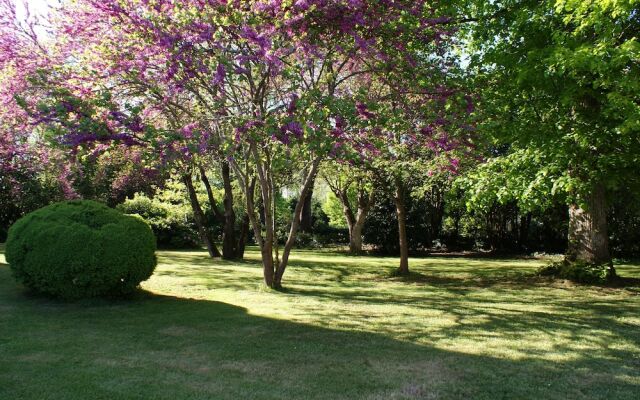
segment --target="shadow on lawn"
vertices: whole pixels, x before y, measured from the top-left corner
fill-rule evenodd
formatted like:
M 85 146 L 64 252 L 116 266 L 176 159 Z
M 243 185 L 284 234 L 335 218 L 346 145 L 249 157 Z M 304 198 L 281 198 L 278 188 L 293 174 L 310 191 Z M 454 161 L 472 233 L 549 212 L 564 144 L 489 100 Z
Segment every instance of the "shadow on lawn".
M 317 281 L 288 274 L 286 293 L 272 296 L 302 296 L 317 302 L 297 304 L 296 311 L 316 316 L 318 324 L 304 324 L 247 314 L 246 309 L 219 302 L 158 295 L 143 291 L 129 301 L 98 301 L 79 303 L 64 303 L 26 296 L 10 279 L 6 263 L 0 266 L 0 398 L 37 399 L 45 386 L 50 399 L 226 399 L 329 398 L 333 399 L 528 398 L 598 398 L 635 399 L 640 388 L 640 359 L 637 352 L 640 339 L 633 326 L 625 323 L 626 317 L 638 316 L 637 302 L 606 299 L 551 295 L 544 289 L 520 280 L 483 283 L 487 276 L 470 276 L 474 267 L 442 263 L 443 273 L 420 273 L 408 281 L 378 278 L 386 285 L 377 290 L 378 281 L 358 277 L 373 265 L 360 266 L 356 257 L 353 262 L 292 260 L 292 269 L 304 269 L 306 274 L 317 273 Z M 252 289 L 260 282 L 260 274 L 249 274 L 237 268 L 261 268 L 256 258 L 242 263 L 213 261 L 197 253 L 167 253 L 175 268 L 158 272 L 165 276 L 205 280 L 210 288 Z M 508 341 L 503 347 L 525 342 L 536 334 L 566 339 L 552 351 L 570 354 L 568 358 L 551 361 L 530 348 L 514 359 L 476 355 L 438 348 L 438 340 L 463 340 L 481 345 L 502 335 Z M 407 320 L 386 321 L 373 332 L 319 327 L 334 321 L 375 321 L 376 315 L 367 315 L 368 308 L 385 305 L 411 307 L 402 312 L 439 312 L 454 317 L 455 325 L 432 328 L 420 325 L 407 314 Z M 637 344 L 633 352 L 620 347 L 620 341 L 625 338 Z M 350 307 L 322 308 L 318 300 Z M 579 349 L 586 344 L 602 348 L 597 353 Z M 534 303 L 546 307 L 541 310 L 524 309 Z M 464 274 L 460 277 L 446 275 L 453 272 Z
M 637 376 L 637 362 L 628 357 L 626 364 L 613 369 L 606 359 L 592 359 L 587 355 L 576 361 L 552 363 L 533 360 L 510 361 L 445 351 L 390 339 L 383 335 L 338 331 L 247 315 L 244 309 L 221 303 L 146 294 L 130 304 L 102 303 L 94 306 L 66 304 L 30 299 L 19 300 L 12 328 L 29 330 L 29 338 L 16 345 L 4 334 L 3 360 L 9 367 L 3 374 L 5 398 L 36 398 L 39 390 L 20 383 L 20 370 L 26 368 L 35 377 L 49 381 L 48 390 L 65 398 L 76 392 L 94 398 L 144 393 L 140 398 L 460 398 L 566 397 L 605 394 L 618 398 L 630 397 L 639 388 L 625 379 L 625 375 Z M 612 351 L 608 356 L 617 358 L 627 355 Z M 599 392 L 606 386 L 613 391 Z
M 583 345 L 606 348 L 625 339 L 640 345 L 640 336 L 628 334 L 632 330 L 625 320 L 637 316 L 640 311 L 637 301 L 623 295 L 631 291 L 604 287 L 577 286 L 570 283 L 553 282 L 545 278 L 532 277 L 530 272 L 505 272 L 505 267 L 490 262 L 431 260 L 436 264 L 419 264 L 416 272 L 406 278 L 391 278 L 386 274 L 393 259 L 352 258 L 348 260 L 336 257 L 320 257 L 310 252 L 308 259 L 293 258 L 285 282 L 284 296 L 303 297 L 314 301 L 296 303 L 296 310 L 302 318 L 322 326 L 333 325 L 351 329 L 364 329 L 405 340 L 436 344 L 447 338 L 484 341 L 498 333 L 510 341 L 509 345 L 517 345 L 521 340 L 528 341 L 537 332 L 549 340 L 564 338 Z M 221 289 L 252 290 L 261 284 L 260 274 L 234 271 L 235 264 L 217 263 L 214 267 L 203 269 L 196 261 L 186 256 L 177 268 L 164 272 L 173 276 L 198 277 L 200 282 L 193 283 L 212 290 Z M 383 315 L 377 315 L 370 307 L 410 307 L 416 315 L 437 312 L 454 320 L 452 325 L 434 326 L 409 318 L 388 322 Z M 259 269 L 261 265 L 256 258 L 242 264 L 243 267 Z M 513 350 L 526 355 L 537 350 L 527 347 Z M 624 297 L 616 299 L 600 297 L 610 295 Z M 370 273 L 380 267 L 380 274 Z
M 620 295 L 620 289 L 579 287 L 569 283 L 564 284 L 530 276 L 530 273 L 516 272 L 505 274 L 505 268 L 483 261 L 481 271 L 477 262 L 456 263 L 443 260 L 433 260 L 439 264 L 432 268 L 419 267 L 421 271 L 407 278 L 389 278 L 385 272 L 392 259 L 382 259 L 376 262 L 383 272 L 378 275 L 358 276 L 364 272 L 372 270 L 371 259 L 327 260 L 318 257 L 311 261 L 294 258 L 286 278 L 285 295 L 316 299 L 315 303 L 297 305 L 297 311 L 325 327 L 332 321 L 340 321 L 350 327 L 349 322 L 367 320 L 374 324 L 378 318 L 374 315 L 366 315 L 368 309 L 358 309 L 354 313 L 348 305 L 356 305 L 360 307 L 393 305 L 410 307 L 416 311 L 439 311 L 444 315 L 453 316 L 456 322 L 453 326 L 433 327 L 421 326 L 410 320 L 395 323 L 383 322 L 373 330 L 409 340 L 436 341 L 445 337 L 475 339 L 483 339 L 498 331 L 516 342 L 519 337 L 524 339 L 533 332 L 559 337 L 568 337 L 577 342 L 606 347 L 626 336 L 631 327 L 622 320 L 634 317 L 640 311 L 637 303 L 630 299 L 594 299 L 591 295 L 573 295 L 583 290 L 594 291 L 596 295 Z M 208 289 L 250 289 L 261 283 L 259 275 L 238 274 L 219 266 L 206 270 L 180 266 L 180 272 L 173 270 L 172 274 L 191 276 L 198 273 Z M 257 259 L 243 264 L 248 267 L 261 268 Z M 320 308 L 318 302 L 340 305 L 336 308 Z M 304 269 L 304 276 L 291 272 Z M 637 342 L 639 338 L 635 335 L 628 338 Z M 598 334 L 593 333 L 594 329 L 604 330 Z M 368 265 L 361 265 L 361 260 L 367 260 Z
M 614 366 L 608 358 L 594 358 L 585 353 L 580 359 L 563 362 L 532 360 L 508 360 L 448 351 L 392 339 L 380 334 L 335 330 L 250 315 L 245 309 L 217 302 L 156 295 L 143 292 L 130 302 L 63 303 L 26 297 L 6 282 L 6 272 L 0 265 L 0 306 L 8 307 L 0 321 L 2 364 L 0 398 L 40 399 L 45 384 L 49 399 L 101 398 L 180 399 L 242 398 L 265 399 L 288 398 L 376 399 L 483 398 L 570 398 L 587 397 L 632 398 L 639 388 L 627 378 L 638 376 L 638 361 L 631 358 Z M 612 350 L 607 356 L 619 358 L 626 355 Z

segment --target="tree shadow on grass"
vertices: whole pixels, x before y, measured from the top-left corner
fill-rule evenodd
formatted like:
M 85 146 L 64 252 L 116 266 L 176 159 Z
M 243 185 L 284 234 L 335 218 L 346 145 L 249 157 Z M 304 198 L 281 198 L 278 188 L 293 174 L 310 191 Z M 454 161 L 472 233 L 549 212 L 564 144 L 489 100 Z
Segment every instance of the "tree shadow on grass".
M 580 296 L 572 286 L 563 293 L 552 292 L 526 281 L 504 281 L 497 266 L 489 273 L 473 274 L 474 264 L 457 265 L 440 262 L 441 272 L 425 269 L 406 280 L 385 278 L 383 270 L 375 280 L 358 276 L 377 266 L 384 267 L 389 260 L 361 265 L 362 259 L 334 260 L 330 261 L 293 259 L 282 297 L 305 298 L 291 310 L 306 316 L 305 324 L 247 314 L 246 309 L 219 302 L 157 295 L 143 291 L 130 301 L 97 301 L 73 304 L 28 297 L 11 281 L 5 264 L 0 266 L 0 398 L 41 399 L 44 387 L 50 399 L 209 399 L 344 398 L 357 399 L 488 398 L 636 398 L 640 387 L 640 333 L 637 329 L 638 302 L 627 299 Z M 163 277 L 185 279 L 172 285 L 206 284 L 208 288 L 249 289 L 261 281 L 260 274 L 245 274 L 261 266 L 253 257 L 244 263 L 213 261 L 197 252 L 173 252 L 162 255 L 173 265 L 158 272 Z M 537 340 L 559 339 L 552 349 L 535 347 Z M 489 355 L 484 346 L 500 347 L 506 355 Z M 444 316 L 451 323 L 429 326 Z
M 511 360 L 467 354 L 392 339 L 384 335 L 361 332 L 335 330 L 250 315 L 242 308 L 218 302 L 157 295 L 144 291 L 129 302 L 98 302 L 94 304 L 77 304 L 25 297 L 5 282 L 0 287 L 0 304 L 11 309 L 0 318 L 2 367 L 0 374 L 0 398 L 26 399 L 236 399 L 241 398 L 264 399 L 398 399 L 593 398 L 633 398 L 638 389 L 637 360 L 613 367 L 606 359 L 593 358 L 586 354 L 579 359 L 559 362 L 535 360 Z
M 313 399 L 395 399 L 600 398 L 635 399 L 640 388 L 640 335 L 632 318 L 638 315 L 638 303 L 631 300 L 551 294 L 543 288 L 514 283 L 482 285 L 465 275 L 461 277 L 422 272 L 409 281 L 359 279 L 359 274 L 373 267 L 334 261 L 313 261 L 320 278 L 317 282 L 295 272 L 310 273 L 311 265 L 294 259 L 284 294 L 273 295 L 306 299 L 290 311 L 307 315 L 309 324 L 249 315 L 246 309 L 219 302 L 158 295 L 143 291 L 128 301 L 103 301 L 65 303 L 25 296 L 9 277 L 6 265 L 0 264 L 0 399 L 234 399 L 241 398 L 264 399 L 296 398 Z M 260 266 L 258 261 L 217 263 L 211 268 L 202 268 L 207 258 L 196 254 L 170 256 L 174 267 L 165 277 L 208 281 L 211 288 L 246 289 L 261 277 L 247 272 Z M 534 337 L 563 339 L 546 350 L 531 343 Z M 445 316 L 452 322 L 433 327 L 423 316 Z M 499 346 L 506 355 L 488 355 L 485 346 Z M 458 266 L 448 265 L 444 271 L 460 271 Z M 547 352 L 563 355 L 554 359 Z M 388 313 L 401 313 L 390 319 Z M 596 346 L 598 351 L 584 350 Z

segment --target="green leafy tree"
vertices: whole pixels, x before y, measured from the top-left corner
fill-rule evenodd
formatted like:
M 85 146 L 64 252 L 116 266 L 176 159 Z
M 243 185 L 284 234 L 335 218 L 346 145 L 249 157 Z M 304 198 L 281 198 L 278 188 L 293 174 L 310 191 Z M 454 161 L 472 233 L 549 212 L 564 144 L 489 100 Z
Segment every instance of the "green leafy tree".
M 332 199 L 337 199 L 342 209 L 343 221 L 345 221 L 349 230 L 349 248 L 351 253 L 358 254 L 363 252 L 363 230 L 366 220 L 368 214 L 375 201 L 375 192 L 373 186 L 373 172 L 364 168 L 357 168 L 334 163 L 325 167 L 322 174 L 323 178 L 331 190 L 333 195 Z
M 606 1 L 560 0 L 533 1 L 523 0 L 504 0 L 495 2 L 475 1 L 466 3 L 470 33 L 472 54 L 470 68 L 482 93 L 479 110 L 482 114 L 479 129 L 494 141 L 488 160 L 468 180 L 475 188 L 471 197 L 471 205 L 485 206 L 494 201 L 505 203 L 516 199 L 524 209 L 546 208 L 555 199 L 564 200 L 570 209 L 568 260 L 599 264 L 610 262 L 607 226 L 607 197 L 621 189 L 637 189 L 640 134 L 640 47 L 638 40 L 640 14 L 637 0 Z

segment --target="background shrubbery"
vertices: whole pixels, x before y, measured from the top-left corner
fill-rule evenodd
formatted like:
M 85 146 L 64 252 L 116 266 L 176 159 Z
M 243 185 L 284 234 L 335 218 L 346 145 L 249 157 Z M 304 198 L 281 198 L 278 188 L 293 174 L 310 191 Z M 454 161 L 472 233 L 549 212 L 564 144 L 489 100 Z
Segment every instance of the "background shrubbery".
M 598 265 L 594 265 L 577 262 L 568 262 L 563 260 L 541 267 L 536 273 L 541 276 L 548 276 L 557 278 L 566 279 L 576 282 L 590 284 L 603 284 L 608 282 L 615 278 L 615 272 L 611 265 L 602 264 Z
M 126 214 L 136 214 L 142 217 L 150 226 L 156 238 L 159 247 L 170 248 L 194 248 L 198 247 L 200 242 L 196 228 L 194 225 L 191 210 L 180 205 L 176 205 L 168 202 L 163 202 L 155 198 L 150 198 L 144 195 L 136 194 L 133 199 L 129 199 L 117 207 L 121 211 Z
M 93 201 L 69 201 L 53 204 L 28 214 L 16 222 L 9 231 L 6 252 L 6 257 L 17 280 L 32 290 L 56 297 L 71 299 L 109 295 L 120 295 L 130 293 L 137 288 L 141 281 L 148 279 L 152 274 L 156 265 L 155 248 L 155 239 L 149 227 L 141 218 L 125 215 L 120 212 Z
M 311 219 L 312 223 L 312 230 L 308 232 L 300 230 L 296 238 L 296 247 L 301 248 L 318 248 L 328 246 L 349 244 L 349 234 L 345 224 L 344 226 L 339 224 L 334 225 L 330 223 L 331 220 L 325 211 L 325 206 L 318 199 L 314 198 L 311 203 L 312 207 Z M 290 221 L 294 210 L 297 199 L 295 198 L 286 199 L 279 197 L 277 204 L 278 209 L 277 230 L 278 239 L 280 243 L 285 243 L 287 238 Z
M 125 214 L 138 214 L 149 224 L 157 239 L 158 246 L 162 248 L 180 249 L 196 248 L 202 245 L 193 216 L 193 211 L 189 203 L 187 194 L 182 183 L 178 181 L 168 180 L 162 187 L 157 189 L 155 195 L 151 197 L 138 192 L 133 198 L 126 200 L 116 207 Z M 205 215 L 210 220 L 208 225 L 217 230 L 211 233 L 216 237 L 220 236 L 219 227 L 215 222 L 210 210 L 206 208 Z M 208 204 L 205 193 L 198 193 L 202 205 Z

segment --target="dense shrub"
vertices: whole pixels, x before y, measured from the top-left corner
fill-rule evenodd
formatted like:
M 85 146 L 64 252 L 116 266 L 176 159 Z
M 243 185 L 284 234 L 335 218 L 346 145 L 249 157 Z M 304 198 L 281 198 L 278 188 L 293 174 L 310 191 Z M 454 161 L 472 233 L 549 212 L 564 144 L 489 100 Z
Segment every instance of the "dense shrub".
M 640 196 L 634 194 L 628 189 L 624 189 L 612 197 L 612 202 L 608 217 L 608 226 L 610 234 L 610 246 L 612 254 L 617 257 L 626 258 L 640 258 Z
M 581 283 L 587 283 L 591 284 L 606 283 L 615 277 L 615 271 L 611 265 L 605 264 L 596 265 L 579 262 L 570 262 L 564 261 L 551 263 L 538 269 L 537 274 L 541 276 L 551 276 L 557 278 L 566 279 Z
M 342 226 L 334 226 L 330 225 L 330 219 L 325 212 L 322 204 L 317 199 L 313 199 L 311 216 L 312 222 L 312 228 L 311 232 L 306 232 L 299 230 L 296 236 L 295 247 L 300 248 L 320 248 L 324 246 L 349 244 L 349 234 L 346 225 Z M 278 213 L 277 222 L 277 236 L 280 243 L 284 244 L 288 237 L 291 220 L 298 198 L 293 197 L 287 199 L 279 196 L 277 200 Z
M 399 255 L 399 244 L 397 214 L 394 201 L 389 193 L 379 192 L 377 196 L 377 200 L 368 215 L 363 232 L 365 244 L 370 245 L 380 254 Z M 424 199 L 417 199 L 411 196 L 407 196 L 406 203 L 407 217 L 406 222 L 409 248 L 411 252 L 416 252 L 431 246 L 433 240 L 437 238 L 440 227 L 440 221 L 432 222 L 431 218 L 435 214 Z
M 0 243 L 6 242 L 9 227 L 21 217 L 27 213 L 52 203 L 66 199 L 57 177 L 55 175 L 56 171 L 51 167 L 49 173 L 32 174 L 21 171 L 16 171 L 10 176 L 0 174 Z
M 314 239 L 320 246 L 337 245 L 347 245 L 349 242 L 349 232 L 347 228 L 335 227 L 323 224 L 324 225 L 317 224 L 314 228 Z
M 127 294 L 135 290 L 141 281 L 148 279 L 152 274 L 156 265 L 155 248 L 155 239 L 148 225 L 138 217 L 128 216 L 94 201 L 70 201 L 53 204 L 28 214 L 19 220 L 10 228 L 6 248 L 6 257 L 16 279 L 27 287 L 39 292 L 57 297 L 71 299 L 109 295 Z
M 439 197 L 430 193 L 422 194 L 414 189 L 406 200 L 408 241 L 410 252 L 415 253 L 431 249 L 456 251 L 465 250 L 488 250 L 500 252 L 533 252 L 562 253 L 566 249 L 567 226 L 568 219 L 567 206 L 557 201 L 546 211 L 527 212 L 521 209 L 514 203 L 494 204 L 486 209 L 468 210 L 465 194 L 452 191 L 444 197 Z M 397 217 L 394 201 L 391 193 L 380 191 L 375 204 L 368 216 L 364 231 L 364 241 L 382 254 L 399 254 Z
M 152 199 L 144 195 L 138 194 L 132 199 L 128 199 L 117 207 L 121 211 L 126 214 L 136 214 L 141 216 L 150 226 L 157 240 L 158 246 L 166 248 L 172 248 L 176 249 L 187 248 L 197 248 L 200 244 L 200 240 L 195 226 L 193 222 L 192 212 L 190 208 L 177 204 L 173 204 L 167 201 L 163 201 L 159 198 Z

